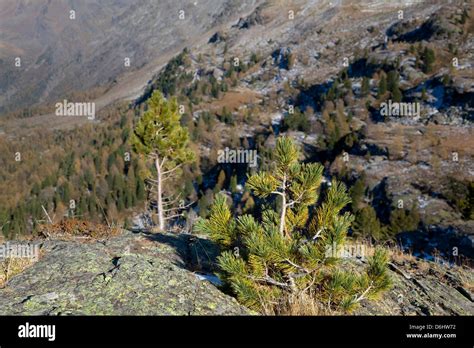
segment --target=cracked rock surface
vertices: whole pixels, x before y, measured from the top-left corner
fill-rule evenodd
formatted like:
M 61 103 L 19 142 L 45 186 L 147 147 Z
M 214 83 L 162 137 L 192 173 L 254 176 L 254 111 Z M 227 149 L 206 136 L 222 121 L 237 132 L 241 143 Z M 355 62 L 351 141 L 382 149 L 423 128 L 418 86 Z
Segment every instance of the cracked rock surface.
M 217 248 L 207 239 L 192 235 L 166 233 L 148 234 L 125 232 L 106 241 L 45 241 L 42 245 L 42 255 L 38 262 L 12 278 L 0 292 L 0 315 L 247 315 L 255 313 L 238 304 L 236 300 L 222 292 L 201 275 L 211 275 L 215 269 L 215 259 L 218 254 Z M 389 265 L 389 271 L 394 287 L 376 301 L 362 301 L 361 306 L 354 315 L 472 315 L 474 311 L 474 297 L 472 290 L 474 275 L 472 271 L 424 261 L 406 255 L 392 260 Z M 365 261 L 357 260 L 346 260 L 345 267 L 360 271 L 365 267 Z
M 42 247 L 44 254 L 37 263 L 20 274 L 12 278 L 4 289 L 0 289 L 0 315 L 239 315 L 250 314 L 250 311 L 238 304 L 235 299 L 223 293 L 209 282 L 201 280 L 194 274 L 183 267 L 191 261 L 186 259 L 189 248 L 188 237 L 172 235 L 149 236 L 126 232 L 107 241 L 98 241 L 87 243 L 76 241 L 45 241 Z
M 389 273 L 393 283 L 393 288 L 382 296 L 378 301 L 364 301 L 356 313 L 360 315 L 418 315 L 422 316 L 441 315 L 474 315 L 474 297 L 472 293 L 473 275 L 472 270 L 448 267 L 447 265 L 440 265 L 413 259 L 392 261 L 389 265 Z

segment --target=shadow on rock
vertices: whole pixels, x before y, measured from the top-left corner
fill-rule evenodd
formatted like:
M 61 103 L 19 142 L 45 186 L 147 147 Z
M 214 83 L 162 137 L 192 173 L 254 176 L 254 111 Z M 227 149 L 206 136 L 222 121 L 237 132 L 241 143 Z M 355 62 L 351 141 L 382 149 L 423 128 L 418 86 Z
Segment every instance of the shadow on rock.
M 171 246 L 174 250 L 179 258 L 175 264 L 182 268 L 186 269 L 193 272 L 206 273 L 214 273 L 217 269 L 216 261 L 217 257 L 220 253 L 219 247 L 214 242 L 199 236 L 188 234 L 154 233 L 142 232 L 147 239 L 154 242 Z

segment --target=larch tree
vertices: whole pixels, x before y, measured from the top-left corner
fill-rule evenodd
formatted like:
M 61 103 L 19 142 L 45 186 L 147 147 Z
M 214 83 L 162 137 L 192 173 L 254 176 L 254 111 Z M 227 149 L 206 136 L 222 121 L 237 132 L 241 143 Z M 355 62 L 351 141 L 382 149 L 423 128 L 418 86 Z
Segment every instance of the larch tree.
M 164 183 L 169 180 L 176 177 L 182 173 L 181 168 L 184 164 L 194 162 L 195 154 L 188 148 L 189 136 L 188 131 L 181 126 L 177 100 L 173 98 L 166 100 L 159 91 L 155 91 L 147 102 L 147 110 L 137 122 L 131 140 L 134 150 L 152 162 L 156 172 L 150 174 L 147 180 L 151 194 L 155 197 L 155 206 L 158 226 L 159 230 L 165 230 L 167 220 L 180 216 L 179 210 L 185 207 L 176 206 L 179 200 L 179 196 L 165 196 Z
M 349 212 L 343 212 L 344 207 L 351 201 L 344 185 L 334 180 L 326 191 L 324 200 L 318 205 L 323 167 L 316 163 L 301 164 L 298 160 L 300 151 L 290 138 L 278 138 L 275 154 L 275 167 L 266 172 L 260 172 L 249 177 L 247 185 L 255 195 L 263 200 L 258 204 L 262 215 L 256 217 L 249 214 L 234 217 L 224 195 L 218 195 L 211 207 L 208 219 L 199 219 L 195 226 L 197 232 L 208 234 L 224 250 L 218 258 L 221 277 L 225 284 L 237 297 L 246 306 L 267 314 L 285 314 L 294 309 L 293 303 L 305 303 L 300 307 L 307 314 L 306 309 L 315 306 L 318 312 L 349 311 L 355 308 L 362 300 L 374 298 L 390 287 L 391 283 L 387 270 L 388 257 L 385 251 L 378 249 L 367 260 L 367 268 L 356 271 L 344 263 L 342 254 L 348 230 L 354 218 Z M 280 202 L 276 203 L 272 196 L 280 197 Z

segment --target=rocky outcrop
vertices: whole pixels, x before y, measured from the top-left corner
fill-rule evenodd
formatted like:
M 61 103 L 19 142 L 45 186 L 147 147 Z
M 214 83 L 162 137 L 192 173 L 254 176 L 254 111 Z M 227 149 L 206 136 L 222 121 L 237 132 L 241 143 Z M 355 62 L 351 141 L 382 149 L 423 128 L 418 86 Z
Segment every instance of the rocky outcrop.
M 126 232 L 108 240 L 88 242 L 76 240 L 43 242 L 40 260 L 22 273 L 12 278 L 0 292 L 0 315 L 242 315 L 255 314 L 237 303 L 235 299 L 223 293 L 214 284 L 219 284 L 219 279 L 212 275 L 218 251 L 214 244 L 204 238 L 186 234 L 146 234 Z M 393 254 L 388 268 L 394 287 L 376 301 L 363 301 L 360 308 L 353 314 L 360 315 L 474 315 L 474 296 L 472 292 L 474 277 L 472 270 L 423 261 L 404 254 Z M 359 259 L 345 259 L 346 267 L 360 271 L 366 262 Z
M 474 277 L 471 269 L 462 269 L 458 267 L 451 267 L 432 262 L 426 262 L 405 256 L 401 259 L 392 261 L 389 265 L 390 273 L 393 284 L 393 288 L 376 301 L 364 301 L 356 314 L 363 315 L 474 315 L 474 296 L 472 289 Z
M 238 315 L 249 314 L 250 311 L 239 305 L 235 299 L 224 294 L 208 281 L 209 277 L 197 274 L 185 269 L 185 265 L 206 270 L 205 262 L 193 262 L 193 258 L 205 244 L 204 240 L 196 246 L 190 236 L 161 235 L 153 237 L 129 232 L 105 241 L 98 241 L 87 243 L 83 241 L 45 241 L 42 246 L 43 255 L 37 263 L 12 279 L 4 289 L 0 289 L 0 315 Z

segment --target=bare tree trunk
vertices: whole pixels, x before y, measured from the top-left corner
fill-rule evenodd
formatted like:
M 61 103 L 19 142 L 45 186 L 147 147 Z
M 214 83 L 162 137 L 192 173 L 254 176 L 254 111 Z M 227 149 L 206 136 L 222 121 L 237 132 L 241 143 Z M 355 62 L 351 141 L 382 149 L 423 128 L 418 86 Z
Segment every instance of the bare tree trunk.
M 280 223 L 279 230 L 281 235 L 284 236 L 285 234 L 285 222 L 287 205 L 286 198 L 286 174 L 283 179 L 282 188 L 282 196 L 281 194 L 282 200 L 282 206 L 280 218 Z
M 165 227 L 165 223 L 163 211 L 163 207 L 162 186 L 162 169 L 159 161 L 159 157 L 155 157 L 155 165 L 157 172 L 157 209 L 158 225 L 160 230 L 163 231 Z
M 45 205 L 41 205 L 42 208 L 50 224 L 53 224 L 53 222 L 47 211 L 44 206 Z

